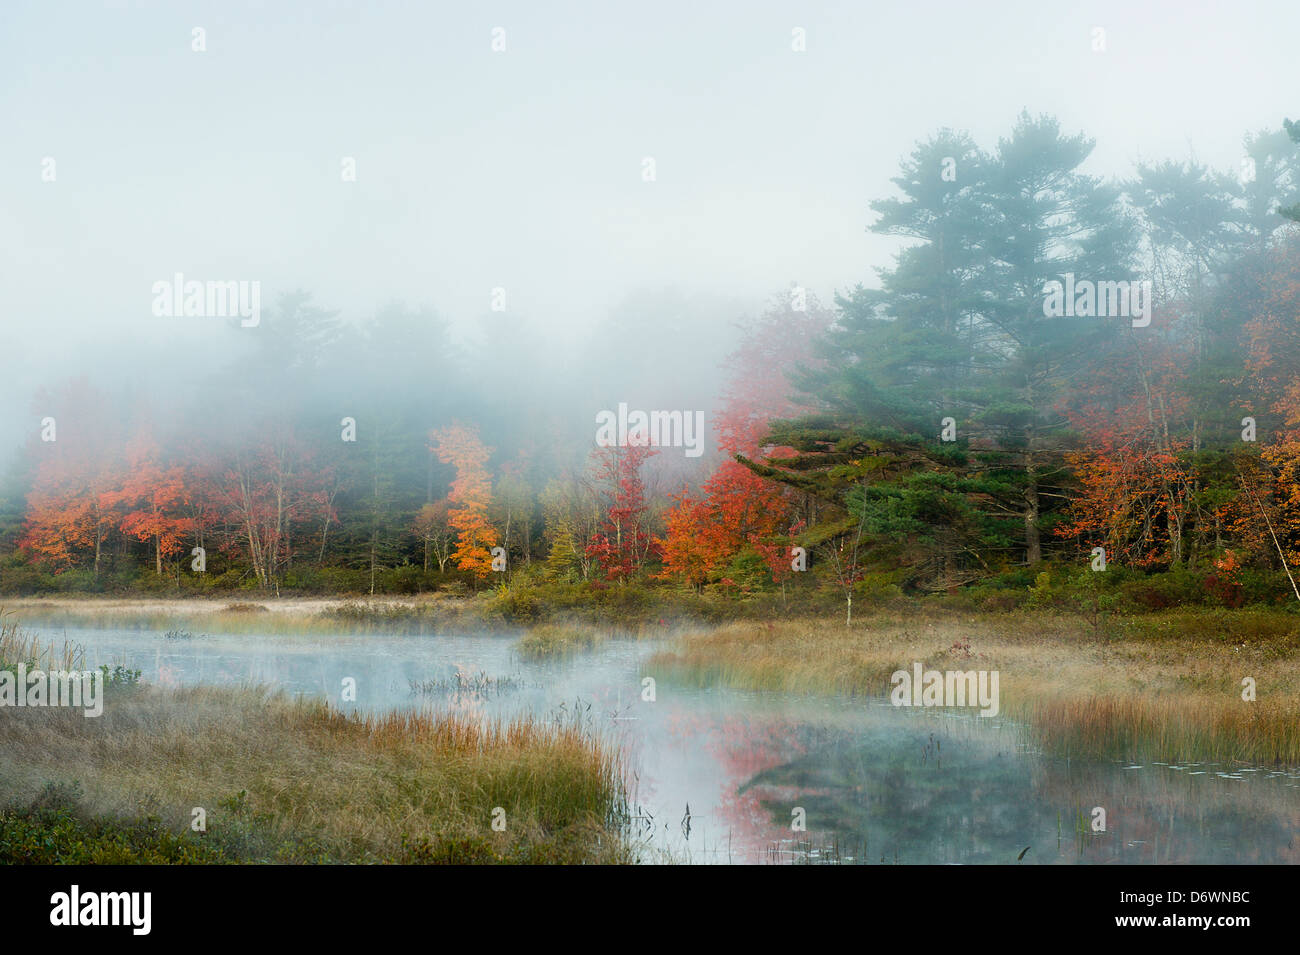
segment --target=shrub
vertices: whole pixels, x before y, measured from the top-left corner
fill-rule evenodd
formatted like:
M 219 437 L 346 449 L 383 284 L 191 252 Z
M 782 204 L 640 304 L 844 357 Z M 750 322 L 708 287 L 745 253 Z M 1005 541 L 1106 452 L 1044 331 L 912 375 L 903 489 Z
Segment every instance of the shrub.
M 507 623 L 526 624 L 541 620 L 547 613 L 537 589 L 525 584 L 504 584 L 497 588 L 491 600 L 484 608 L 484 616 L 499 618 Z

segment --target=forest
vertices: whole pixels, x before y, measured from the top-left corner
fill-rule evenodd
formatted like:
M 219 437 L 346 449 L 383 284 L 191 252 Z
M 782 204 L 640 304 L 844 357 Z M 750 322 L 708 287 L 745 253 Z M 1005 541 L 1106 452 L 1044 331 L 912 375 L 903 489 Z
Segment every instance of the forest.
M 1300 561 L 1300 193 L 1300 125 L 1245 134 L 1241 169 L 1215 170 L 1188 158 L 1138 163 L 1128 179 L 1108 181 L 1081 172 L 1096 143 L 1050 117 L 1022 114 L 995 145 L 945 127 L 914 146 L 864 228 L 902 240 L 892 265 L 826 304 L 796 283 L 776 290 L 760 315 L 710 317 L 726 334 L 702 333 L 698 306 L 667 291 L 629 297 L 563 370 L 532 367 L 545 327 L 506 310 L 489 318 L 478 348 L 454 341 L 434 308 L 389 304 L 353 322 L 299 292 L 280 295 L 256 328 L 227 321 L 232 350 L 186 358 L 186 384 L 151 392 L 148 368 L 117 367 L 47 384 L 31 399 L 29 440 L 7 472 L 0 507 L 0 590 L 8 594 L 107 593 L 411 594 L 443 590 L 589 594 L 628 588 L 688 602 L 702 596 L 733 602 L 773 593 L 812 601 L 973 593 L 991 607 L 1024 600 L 1056 579 L 1081 580 L 1097 569 L 1141 606 L 1300 602 L 1288 568 Z M 641 440 L 599 441 L 600 429 L 621 405 L 707 416 L 706 453 Z M 1116 304 L 1150 311 L 1132 321 Z

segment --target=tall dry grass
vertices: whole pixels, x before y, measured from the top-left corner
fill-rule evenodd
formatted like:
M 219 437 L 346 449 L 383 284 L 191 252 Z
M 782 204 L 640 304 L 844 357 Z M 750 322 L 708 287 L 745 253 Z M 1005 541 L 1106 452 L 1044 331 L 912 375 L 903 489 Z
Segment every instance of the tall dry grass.
M 345 715 L 323 703 L 292 700 L 254 689 L 192 688 L 175 690 L 141 687 L 108 699 L 103 716 L 87 720 L 79 710 L 13 710 L 0 717 L 0 778 L 9 804 L 33 800 L 49 782 L 80 784 L 85 810 L 93 815 L 128 818 L 148 811 L 179 833 L 188 828 L 193 807 L 205 807 L 210 829 L 255 821 L 267 845 L 307 840 L 324 847 L 330 857 L 354 862 L 401 859 L 404 845 L 423 844 L 436 854 L 439 844 L 470 843 L 503 859 L 525 850 L 544 854 L 561 845 L 568 861 L 618 861 L 620 813 L 625 810 L 624 771 L 618 755 L 580 729 L 519 720 L 488 725 L 459 716 L 412 713 L 363 718 Z M 493 810 L 505 810 L 506 831 L 492 832 Z M 238 793 L 237 809 L 222 809 Z
M 101 717 L 87 719 L 79 708 L 0 709 L 0 805 L 21 806 L 35 801 L 52 785 L 81 793 L 79 810 L 91 818 L 132 819 L 151 814 L 177 834 L 188 831 L 195 806 L 205 809 L 209 831 L 239 834 L 238 847 L 250 859 L 266 859 L 288 846 L 295 862 L 307 851 L 332 861 L 624 861 L 628 854 L 621 837 L 626 811 L 625 769 L 618 752 L 581 727 L 521 719 L 493 723 L 433 712 L 404 712 L 372 717 L 347 715 L 320 701 L 297 700 L 257 689 L 131 687 L 111 688 Z M 0 663 L 76 664 L 75 648 L 44 648 L 10 622 L 0 628 Z M 492 830 L 493 812 L 505 810 L 505 831 Z
M 20 663 L 26 663 L 29 669 L 80 669 L 84 664 L 84 654 L 81 647 L 68 641 L 44 643 L 34 634 L 22 629 L 10 613 L 0 611 L 0 668 L 14 668 Z
M 875 618 L 846 629 L 842 621 L 815 618 L 763 623 L 736 623 L 685 636 L 674 649 L 651 659 L 652 673 L 689 683 L 808 694 L 884 696 L 891 690 L 890 674 L 918 662 L 934 670 L 998 670 L 1002 715 L 1021 721 L 1038 744 L 1051 751 L 1080 757 L 1206 759 L 1258 764 L 1300 764 L 1300 625 L 1293 618 L 1255 622 L 1251 619 L 1171 615 L 1120 622 L 1109 630 L 1097 630 L 1071 618 L 1045 615 L 955 615 L 932 609 Z M 1242 678 L 1255 678 L 1257 701 L 1242 700 Z
M 439 595 L 425 595 L 408 598 L 286 598 L 282 599 L 198 598 L 169 599 L 84 597 L 42 598 L 10 598 L 9 607 L 25 619 L 48 629 L 60 627 L 111 627 L 164 631 L 177 628 L 198 632 L 269 635 L 334 634 L 366 632 L 428 633 L 461 626 L 485 627 L 480 600 Z

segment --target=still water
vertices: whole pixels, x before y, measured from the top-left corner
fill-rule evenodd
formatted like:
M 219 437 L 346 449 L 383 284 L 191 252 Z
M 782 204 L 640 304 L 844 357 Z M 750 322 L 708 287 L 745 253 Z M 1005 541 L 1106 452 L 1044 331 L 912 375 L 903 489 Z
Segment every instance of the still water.
M 1064 864 L 1299 863 L 1300 771 L 1159 761 L 1140 765 L 1069 761 L 1028 750 L 1016 725 L 963 712 L 892 707 L 887 700 L 840 700 L 681 687 L 660 678 L 653 703 L 642 699 L 648 657 L 661 646 L 647 641 L 609 641 L 590 653 L 555 662 L 524 662 L 513 652 L 513 638 L 491 635 L 314 636 L 199 634 L 177 640 L 151 630 L 36 628 L 44 636 L 81 645 L 89 666 L 124 664 L 160 685 L 259 684 L 328 699 L 346 711 L 433 708 L 492 717 L 526 713 L 538 718 L 571 721 L 576 710 L 587 727 L 623 747 L 629 768 L 635 832 L 646 858 L 707 863 Z M 341 700 L 345 678 L 356 680 L 356 703 Z M 1105 810 L 1105 832 L 1093 831 L 1097 807 Z

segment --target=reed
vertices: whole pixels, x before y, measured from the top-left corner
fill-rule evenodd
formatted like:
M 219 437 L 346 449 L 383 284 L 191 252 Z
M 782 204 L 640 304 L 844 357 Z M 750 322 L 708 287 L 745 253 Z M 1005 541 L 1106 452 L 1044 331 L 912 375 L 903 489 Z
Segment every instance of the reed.
M 815 618 L 763 623 L 736 623 L 683 636 L 674 649 L 656 655 L 650 662 L 652 674 L 700 686 L 716 685 L 813 695 L 886 696 L 891 673 L 920 661 L 927 669 L 996 670 L 1000 673 L 1001 715 L 1021 722 L 1035 745 L 1059 754 L 1090 758 L 1191 760 L 1206 759 L 1257 764 L 1300 765 L 1300 621 L 1286 614 L 1230 618 L 1217 614 L 1166 614 L 1126 620 L 1101 632 L 1069 616 L 946 614 L 936 611 L 877 617 L 850 628 L 834 620 Z M 1242 700 L 1242 679 L 1254 678 L 1259 696 L 1254 703 Z
M 515 648 L 522 659 L 539 660 L 561 658 L 592 649 L 608 637 L 608 633 L 591 628 L 568 624 L 542 624 L 531 628 L 516 642 Z
M 0 610 L 0 669 L 11 669 L 24 662 L 28 669 L 82 669 L 85 654 L 81 647 L 69 641 L 43 643 L 36 634 L 22 629 L 12 617 L 12 613 Z
M 344 713 L 323 702 L 290 698 L 255 687 L 169 689 L 137 685 L 111 695 L 98 719 L 65 708 L 9 709 L 0 718 L 0 803 L 9 807 L 0 822 L 31 835 L 43 792 L 75 792 L 78 829 L 62 816 L 41 824 L 66 836 L 73 858 L 84 861 L 86 832 L 118 847 L 126 833 L 159 831 L 183 845 L 169 860 L 191 861 L 190 843 L 219 847 L 218 856 L 239 861 L 452 862 L 625 862 L 626 771 L 619 751 L 580 725 L 520 718 L 498 722 L 429 711 L 406 711 L 371 717 Z M 0 654 L 5 660 L 36 659 L 39 647 L 8 623 L 0 634 Z M 202 838 L 189 832 L 195 806 L 205 809 L 208 831 Z M 504 810 L 505 831 L 491 827 L 496 810 Z M 155 828 L 136 824 L 147 817 Z

